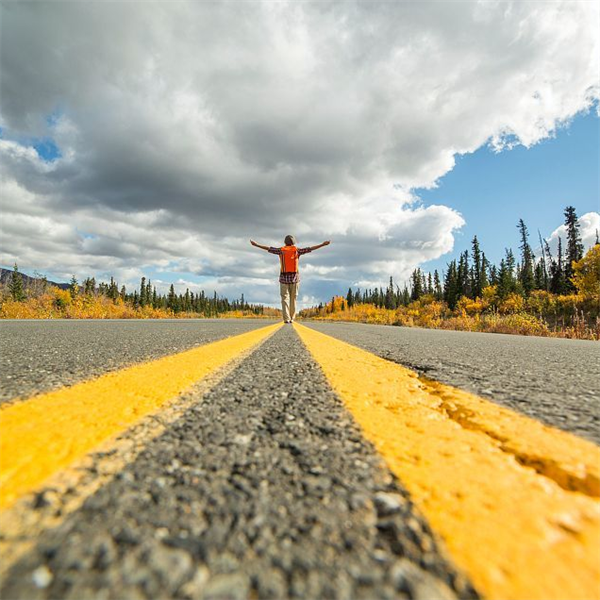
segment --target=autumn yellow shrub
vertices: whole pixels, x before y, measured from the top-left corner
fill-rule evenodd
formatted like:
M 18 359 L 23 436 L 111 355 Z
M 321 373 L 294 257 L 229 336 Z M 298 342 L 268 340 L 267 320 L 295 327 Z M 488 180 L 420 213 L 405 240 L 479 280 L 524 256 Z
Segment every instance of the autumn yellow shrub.
M 600 245 L 596 245 L 589 249 L 580 261 L 573 263 L 573 268 L 574 274 L 572 280 L 578 292 L 578 294 L 585 298 L 593 298 L 600 299 Z
M 523 310 L 525 302 L 523 296 L 515 293 L 511 293 L 499 303 L 498 309 L 501 314 L 513 314 L 518 313 Z

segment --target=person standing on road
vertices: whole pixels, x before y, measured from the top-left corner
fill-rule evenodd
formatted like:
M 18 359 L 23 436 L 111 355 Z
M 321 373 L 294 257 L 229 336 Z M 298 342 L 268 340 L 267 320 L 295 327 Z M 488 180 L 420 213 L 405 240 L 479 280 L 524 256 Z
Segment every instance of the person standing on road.
M 308 253 L 330 244 L 330 241 L 326 241 L 318 245 L 312 247 L 300 248 L 296 248 L 296 241 L 294 235 L 287 235 L 284 241 L 285 245 L 281 248 L 264 246 L 250 239 L 251 245 L 262 249 L 272 254 L 278 255 L 280 259 L 280 275 L 279 279 L 283 318 L 285 323 L 291 323 L 295 320 L 296 300 L 300 281 L 298 266 L 299 257 L 304 254 Z

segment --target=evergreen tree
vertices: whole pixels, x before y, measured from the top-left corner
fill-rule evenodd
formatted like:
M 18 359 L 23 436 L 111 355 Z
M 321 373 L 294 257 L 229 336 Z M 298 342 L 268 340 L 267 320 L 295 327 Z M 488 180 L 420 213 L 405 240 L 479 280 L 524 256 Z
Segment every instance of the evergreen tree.
M 514 293 L 517 289 L 517 282 L 515 276 L 515 262 L 514 255 L 511 249 L 505 249 L 505 258 L 501 259 L 500 267 L 498 271 L 498 287 L 497 291 L 498 297 L 503 299 L 511 293 Z
M 534 255 L 528 240 L 528 231 L 523 219 L 520 219 L 517 227 L 519 228 L 521 242 L 520 246 L 521 254 L 521 264 L 518 273 L 518 279 L 522 287 L 524 293 L 528 296 L 534 288 L 535 284 L 534 273 Z
M 403 305 L 406 306 L 410 303 L 410 292 L 407 285 L 405 284 L 402 291 L 401 296 Z
M 424 293 L 422 275 L 419 267 L 412 272 L 411 277 L 411 300 L 414 301 L 418 300 Z
M 354 304 L 354 295 L 351 288 L 349 288 L 348 291 L 346 298 L 347 303 L 349 308 L 353 308 L 352 307 Z
M 567 292 L 575 291 L 575 287 L 572 281 L 573 273 L 573 262 L 578 262 L 583 256 L 584 247 L 583 246 L 580 233 L 580 227 L 574 206 L 567 206 L 564 211 L 567 240 L 567 246 L 565 256 L 564 274 L 565 278 L 565 288 Z
M 564 294 L 566 291 L 566 284 L 564 264 L 563 258 L 562 241 L 560 236 L 558 240 L 557 257 L 555 261 L 551 256 L 550 249 L 546 242 L 546 251 L 551 260 L 550 269 L 550 292 L 557 294 Z
M 460 290 L 457 265 L 455 259 L 448 264 L 448 268 L 444 282 L 444 299 L 451 310 L 454 310 L 460 297 Z
M 429 271 L 427 281 L 427 294 L 429 295 L 433 295 L 434 291 L 433 286 L 433 282 L 431 273 Z
M 474 236 L 472 242 L 472 254 L 473 264 L 471 270 L 471 290 L 473 297 L 481 297 L 483 288 L 483 279 L 485 275 L 484 258 L 482 254 L 477 236 Z
M 19 272 L 17 263 L 15 262 L 10 282 L 8 288 L 12 298 L 14 301 L 19 302 L 25 300 L 25 294 L 23 280 L 21 273 Z
M 488 277 L 488 272 L 490 269 L 490 265 L 484 253 L 482 251 L 481 258 L 481 274 L 480 285 L 482 291 L 491 284 L 490 283 Z
M 460 256 L 457 271 L 457 287 L 458 299 L 462 296 L 471 297 L 470 279 L 470 275 L 468 251 L 464 251 Z
M 396 297 L 394 291 L 393 277 L 390 276 L 389 284 L 385 296 L 385 308 L 394 310 L 396 307 Z
M 141 277 L 139 296 L 139 300 L 140 306 L 144 307 L 147 303 L 146 288 L 146 279 L 145 277 Z
M 73 275 L 69 284 L 69 291 L 72 298 L 73 299 L 77 298 L 79 291 L 79 285 L 77 280 L 75 276 Z
M 121 288 L 120 295 L 121 299 L 124 301 L 126 300 L 127 296 L 126 288 L 124 284 Z
M 112 276 L 111 278 L 108 290 L 108 296 L 114 301 L 118 300 L 119 294 L 118 285 Z
M 540 259 L 536 265 L 535 279 L 536 281 L 536 289 L 539 289 L 548 291 L 549 287 L 548 266 L 546 256 L 546 248 L 547 244 L 542 239 L 540 231 L 538 229 L 538 235 L 540 246 L 541 255 Z
M 498 273 L 498 269 L 495 264 L 491 264 L 489 270 L 489 277 L 490 285 L 492 285 L 497 286 L 499 282 Z
M 443 292 L 439 274 L 436 268 L 433 278 L 434 278 L 433 284 L 434 288 L 433 292 L 435 299 L 439 301 L 443 299 Z
M 176 296 L 174 288 L 174 284 L 171 284 L 168 295 L 167 300 L 167 308 L 171 309 L 171 310 L 175 311 L 176 307 Z

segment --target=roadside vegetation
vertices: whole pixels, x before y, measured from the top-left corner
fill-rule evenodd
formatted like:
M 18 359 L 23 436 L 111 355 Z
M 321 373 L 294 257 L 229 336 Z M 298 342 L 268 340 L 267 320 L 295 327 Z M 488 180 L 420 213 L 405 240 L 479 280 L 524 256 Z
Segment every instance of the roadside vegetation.
M 420 269 L 413 270 L 409 284 L 400 289 L 391 278 L 386 289 L 348 290 L 347 295 L 334 297 L 329 303 L 301 311 L 301 317 L 323 320 L 348 321 L 431 328 L 600 340 L 600 244 L 597 233 L 596 244 L 584 254 L 575 208 L 565 208 L 566 244 L 559 238 L 557 251 L 553 255 L 547 241 L 540 238 L 540 255 L 536 258 L 529 241 L 529 233 L 523 220 L 519 221 L 518 227 L 520 234 L 519 263 L 509 248 L 499 265 L 489 264 L 475 236 L 470 251 L 464 251 L 458 260 L 451 261 L 441 276 L 437 271 L 428 274 Z
M 12 275 L 7 285 L 0 286 L 0 318 L 27 319 L 47 319 L 58 318 L 81 319 L 149 319 L 172 318 L 269 318 L 280 315 L 275 309 L 247 303 L 242 295 L 241 299 L 232 301 L 217 296 L 216 292 L 211 296 L 207 296 L 204 291 L 193 293 L 189 289 L 183 294 L 176 294 L 173 284 L 167 295 L 160 295 L 150 281 L 142 277 L 139 289 L 129 292 L 112 278 L 109 283 L 96 283 L 94 278 L 86 278 L 81 286 L 74 277 L 66 289 L 51 284 L 43 277 L 28 280 L 26 285 L 16 263 Z

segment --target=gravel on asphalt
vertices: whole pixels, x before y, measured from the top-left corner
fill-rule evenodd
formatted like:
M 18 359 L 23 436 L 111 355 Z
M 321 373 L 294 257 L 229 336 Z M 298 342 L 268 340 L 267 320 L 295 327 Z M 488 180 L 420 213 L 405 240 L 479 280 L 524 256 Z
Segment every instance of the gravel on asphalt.
M 478 597 L 467 579 L 452 568 L 424 519 L 418 514 L 405 490 L 391 474 L 337 398 L 291 327 L 286 327 L 275 334 L 216 387 L 202 397 L 162 435 L 151 442 L 136 459 L 54 530 L 43 534 L 35 548 L 11 568 L 0 590 L 2 598 L 207 598 L 412 598 L 424 600 Z

